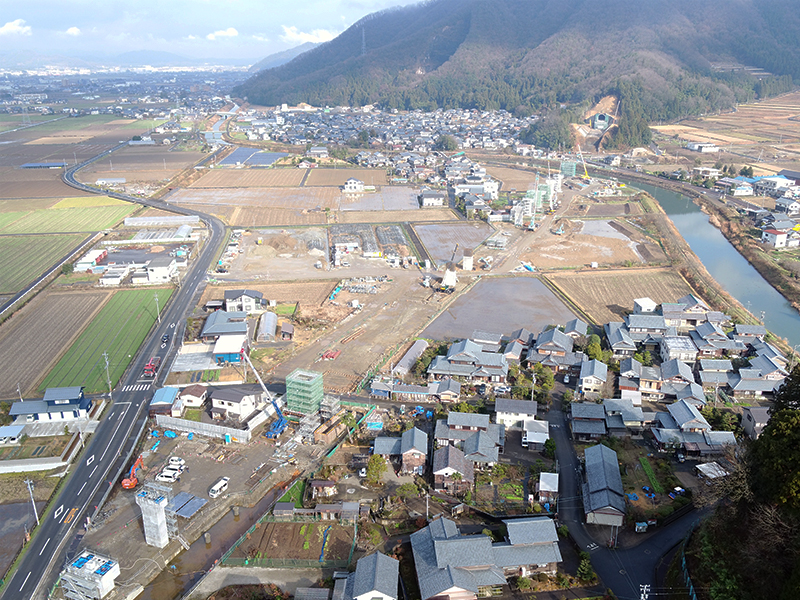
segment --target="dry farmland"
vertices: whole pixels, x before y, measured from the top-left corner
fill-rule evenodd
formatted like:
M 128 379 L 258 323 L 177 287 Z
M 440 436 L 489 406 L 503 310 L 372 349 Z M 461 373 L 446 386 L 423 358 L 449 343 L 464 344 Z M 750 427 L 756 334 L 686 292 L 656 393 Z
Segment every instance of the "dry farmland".
M 169 203 L 191 203 L 197 205 L 211 205 L 215 206 L 226 205 L 246 207 L 287 209 L 305 209 L 328 208 L 334 210 L 338 208 L 340 192 L 337 188 L 318 188 L 314 189 L 300 188 L 245 188 L 221 190 L 211 189 L 192 189 L 177 190 L 169 198 Z
M 320 211 L 309 212 L 293 210 L 264 208 L 238 207 L 229 216 L 229 225 L 239 227 L 265 227 L 286 226 L 317 225 L 326 223 L 326 214 Z
M 299 187 L 307 171 L 299 169 L 283 168 L 272 168 L 270 169 L 214 169 L 209 171 L 202 177 L 191 185 L 192 188 L 212 188 L 287 187 Z
M 323 534 L 330 526 L 324 548 L 324 560 L 348 560 L 353 539 L 354 530 L 335 523 L 331 524 L 315 522 L 301 523 L 297 522 L 283 523 L 261 523 L 253 533 L 234 550 L 230 557 L 237 558 L 298 559 L 314 561 L 318 560 L 323 550 Z
M 634 298 L 649 297 L 657 303 L 672 302 L 693 291 L 686 281 L 676 271 L 669 269 L 630 269 L 603 271 L 590 270 L 568 273 L 550 273 L 546 277 L 597 323 L 621 320 L 624 315 L 632 311 Z
M 365 185 L 373 185 L 378 186 L 387 184 L 386 171 L 382 169 L 323 169 L 319 168 L 310 170 L 306 185 L 310 187 L 342 187 L 348 178 L 354 178 L 363 181 Z
M 487 167 L 487 173 L 503 183 L 502 190 L 507 191 L 514 189 L 518 191 L 525 191 L 532 187 L 536 178 L 536 173 L 531 170 L 526 170 L 498 167 Z
M 389 211 L 343 211 L 338 213 L 336 217 L 337 222 L 346 224 L 367 223 L 387 223 L 420 222 L 457 221 L 458 218 L 451 209 L 440 208 L 442 209 L 409 210 Z
M 37 296 L 0 327 L 0 361 L 6 373 L 14 376 L 0 378 L 0 398 L 12 398 L 17 396 L 17 383 L 23 394 L 32 393 L 41 379 L 49 370 L 110 296 L 109 292 L 94 291 L 87 293 L 68 293 L 50 292 Z

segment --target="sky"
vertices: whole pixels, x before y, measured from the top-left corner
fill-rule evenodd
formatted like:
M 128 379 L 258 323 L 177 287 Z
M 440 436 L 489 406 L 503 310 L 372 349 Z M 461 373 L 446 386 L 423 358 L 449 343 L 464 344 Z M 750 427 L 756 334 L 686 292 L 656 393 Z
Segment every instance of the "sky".
M 367 14 L 394 6 L 411 4 L 419 0 L 129 0 L 34 0 L 22 1 L 0 0 L 0 54 L 30 52 L 90 58 L 115 55 L 130 51 L 149 50 L 165 51 L 193 58 L 214 58 L 258 60 L 276 52 L 294 47 L 306 42 L 323 42 L 332 39 Z

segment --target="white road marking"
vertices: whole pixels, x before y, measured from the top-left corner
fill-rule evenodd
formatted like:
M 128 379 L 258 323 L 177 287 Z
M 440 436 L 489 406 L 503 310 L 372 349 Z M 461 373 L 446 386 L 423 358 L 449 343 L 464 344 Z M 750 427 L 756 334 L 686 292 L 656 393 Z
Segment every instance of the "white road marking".
M 93 476 L 93 475 L 97 468 L 97 465 L 96 465 L 90 474 L 89 478 L 90 477 Z
M 93 455 L 87 459 L 86 463 L 87 467 L 92 464 L 93 461 L 94 463 L 94 455 Z
M 86 485 L 86 483 L 85 481 L 79 490 L 78 495 L 80 495 L 80 494 L 83 490 Z
M 19 589 L 19 591 L 22 591 L 23 588 L 27 582 L 31 574 L 30 572 L 29 572 Z
M 118 431 L 121 424 L 121 417 L 125 415 L 131 405 L 127 405 L 120 415 L 118 419 L 118 424 L 113 433 L 110 439 L 115 439 Z M 108 445 L 99 459 L 102 462 L 108 449 Z
M 62 514 L 64 509 L 62 504 L 56 510 L 54 514 L 54 518 L 57 519 Z
M 44 544 L 39 554 L 39 556 L 41 556 L 44 550 L 49 542 L 51 538 L 48 538 L 48 539 Z

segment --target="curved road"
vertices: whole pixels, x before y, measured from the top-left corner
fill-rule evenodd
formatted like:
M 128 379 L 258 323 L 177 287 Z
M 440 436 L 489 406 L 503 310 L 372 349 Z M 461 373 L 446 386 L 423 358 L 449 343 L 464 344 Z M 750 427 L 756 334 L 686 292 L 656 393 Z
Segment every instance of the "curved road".
M 182 331 L 181 324 L 187 309 L 193 305 L 194 296 L 205 279 L 207 269 L 224 241 L 225 227 L 220 220 L 199 212 L 169 206 L 168 210 L 179 214 L 199 216 L 210 231 L 209 237 L 168 304 L 161 312 L 161 323 L 157 324 L 113 392 L 113 400 L 79 460 L 75 463 L 58 496 L 52 503 L 52 509 L 45 512 L 32 540 L 25 549 L 25 555 L 3 587 L 2 599 L 45 598 L 64 562 L 67 544 L 76 529 L 104 499 L 111 486 L 116 485 L 119 472 L 123 470 L 132 444 L 131 435 L 142 427 L 148 415 L 142 410 L 150 400 L 156 381 L 140 379 L 144 366 L 151 356 L 161 356 L 163 365 L 173 345 L 160 343 L 162 335 L 169 334 L 171 339 Z M 98 190 L 75 181 L 74 174 L 81 168 L 125 146 L 121 144 L 90 160 L 68 169 L 63 176 L 64 181 L 74 188 L 93 193 Z M 108 193 L 113 197 L 142 205 L 164 209 L 163 203 L 140 199 L 117 193 Z

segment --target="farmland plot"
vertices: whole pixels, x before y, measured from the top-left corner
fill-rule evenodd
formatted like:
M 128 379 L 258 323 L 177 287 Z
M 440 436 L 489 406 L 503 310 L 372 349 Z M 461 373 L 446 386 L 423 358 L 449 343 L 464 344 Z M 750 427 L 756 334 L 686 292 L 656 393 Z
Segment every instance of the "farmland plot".
M 47 387 L 86 386 L 86 393 L 98 393 L 108 391 L 103 353 L 108 351 L 109 371 L 112 388 L 116 385 L 156 319 L 156 306 L 152 289 L 117 291 L 50 372 L 38 388 L 42 393 Z M 159 298 L 159 306 L 163 309 L 174 290 L 170 288 L 155 290 Z
M 657 303 L 674 302 L 679 298 L 693 291 L 686 281 L 675 271 L 668 269 L 632 269 L 630 270 L 596 271 L 585 271 L 569 273 L 548 274 L 548 279 L 598 323 L 621 320 L 624 315 L 632 311 L 634 298 L 648 297 Z
M 339 187 L 344 186 L 347 179 L 354 178 L 364 182 L 365 185 L 383 185 L 387 184 L 386 171 L 382 169 L 326 169 L 319 168 L 311 170 L 305 186 Z
M 0 233 L 8 234 L 27 233 L 86 232 L 97 231 L 110 228 L 137 209 L 137 205 L 127 203 L 123 206 L 94 206 L 78 209 L 60 209 L 56 208 L 32 211 L 6 224 L 0 223 Z
M 306 172 L 300 169 L 280 168 L 271 169 L 216 169 L 208 171 L 205 175 L 191 185 L 192 188 L 223 188 L 246 187 L 299 187 Z
M 97 291 L 89 293 L 48 293 L 38 296 L 0 327 L 0 363 L 4 365 L 5 372 L 15 376 L 0 378 L 0 398 L 16 398 L 18 383 L 22 393 L 28 395 L 34 393 L 36 384 L 58 359 L 62 353 L 79 334 L 92 317 L 110 296 L 111 292 Z
M 60 258 L 76 247 L 85 238 L 85 234 L 70 234 L 66 235 L 46 235 L 0 236 L 0 256 L 4 257 L 0 265 L 0 294 L 13 294 L 23 289 L 26 284 L 32 281 Z

